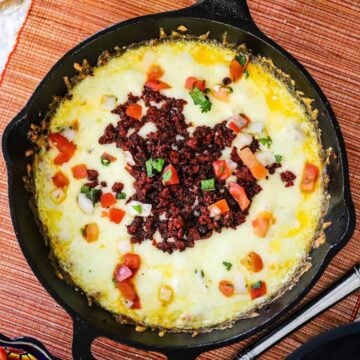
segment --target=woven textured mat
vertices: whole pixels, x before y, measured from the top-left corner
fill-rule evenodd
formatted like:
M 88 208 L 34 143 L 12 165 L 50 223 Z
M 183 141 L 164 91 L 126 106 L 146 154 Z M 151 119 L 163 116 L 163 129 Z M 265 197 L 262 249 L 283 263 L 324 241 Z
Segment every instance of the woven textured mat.
M 249 0 L 249 6 L 254 19 L 264 32 L 295 56 L 305 66 L 318 82 L 330 101 L 340 123 L 348 150 L 353 198 L 357 208 L 360 203 L 360 55 L 360 1 L 344 0 Z M 18 46 L 9 63 L 0 88 L 0 132 L 24 105 L 41 79 L 61 56 L 79 42 L 95 32 L 111 24 L 136 16 L 184 7 L 192 4 L 194 0 L 108 0 L 104 1 L 88 0 L 34 0 L 29 17 L 20 38 Z M 33 336 L 43 342 L 54 355 L 64 359 L 71 359 L 72 322 L 69 316 L 45 291 L 32 273 L 20 250 L 13 231 L 8 208 L 6 171 L 3 159 L 0 159 L 0 332 L 10 337 L 25 335 Z M 351 322 L 359 293 L 354 293 L 282 341 L 264 354 L 261 359 L 281 359 L 312 337 L 328 329 Z M 358 226 L 352 239 L 334 259 L 320 280 L 304 300 L 308 301 L 332 283 L 360 260 L 360 234 Z M 162 359 L 161 355 L 132 348 L 101 338 L 93 343 L 93 355 L 99 359 Z M 229 359 L 250 340 L 203 354 L 199 359 Z

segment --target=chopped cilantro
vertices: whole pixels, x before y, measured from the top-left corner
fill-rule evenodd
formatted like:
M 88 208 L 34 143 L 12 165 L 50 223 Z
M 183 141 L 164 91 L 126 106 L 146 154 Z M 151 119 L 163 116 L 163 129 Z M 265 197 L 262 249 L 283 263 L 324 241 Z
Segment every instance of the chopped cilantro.
M 79 192 L 85 194 L 87 198 L 91 199 L 94 205 L 100 200 L 101 193 L 102 193 L 100 189 L 90 188 L 90 187 L 86 185 L 82 185 Z
M 172 175 L 172 173 L 170 169 L 168 170 L 163 174 L 162 178 L 164 182 L 166 182 L 170 180 Z
M 230 270 L 232 267 L 232 263 L 224 261 L 222 263 L 225 267 L 227 271 L 231 271 Z
M 205 191 L 214 191 L 215 189 L 215 181 L 212 177 L 212 179 L 206 179 L 201 181 L 201 189 Z
M 251 287 L 255 289 L 259 289 L 261 287 L 261 283 L 262 283 L 260 279 L 259 281 L 258 281 L 251 285 Z
M 189 93 L 195 105 L 200 105 L 201 112 L 204 113 L 205 113 L 211 110 L 212 104 L 209 99 L 202 91 L 197 88 L 195 88 Z
M 203 270 L 202 269 L 200 273 L 202 278 L 204 278 L 205 275 Z
M 153 170 L 156 170 L 157 172 L 161 172 L 163 168 L 165 160 L 161 158 L 155 159 L 149 158 L 151 159 L 147 160 L 145 164 L 148 178 L 153 176 Z
M 140 205 L 132 205 L 132 208 L 137 212 L 140 214 L 142 213 L 142 206 Z
M 104 166 L 109 166 L 111 162 L 109 162 L 111 161 L 105 158 L 101 157 L 101 164 Z
M 250 75 L 247 69 L 244 73 L 245 77 L 245 79 L 248 79 Z
M 283 157 L 283 156 L 279 154 L 275 154 L 275 159 L 276 163 L 280 163 L 282 161 Z
M 86 185 L 82 185 L 80 189 L 80 193 L 88 194 L 90 192 L 90 188 Z
M 261 144 L 268 147 L 269 149 L 272 143 L 272 140 L 270 136 L 266 136 L 268 137 L 258 139 Z
M 235 60 L 241 65 L 243 66 L 246 65 L 247 61 L 247 56 L 245 55 L 240 54 L 236 56 L 235 55 Z
M 126 197 L 126 193 L 122 192 L 121 193 L 117 193 L 116 195 L 116 199 L 125 199 Z

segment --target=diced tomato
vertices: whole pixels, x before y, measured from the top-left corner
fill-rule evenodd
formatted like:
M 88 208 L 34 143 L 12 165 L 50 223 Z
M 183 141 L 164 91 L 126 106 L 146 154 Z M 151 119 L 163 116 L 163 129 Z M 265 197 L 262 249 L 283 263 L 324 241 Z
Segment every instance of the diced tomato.
M 265 178 L 268 174 L 268 172 L 266 168 L 260 163 L 252 152 L 249 147 L 245 147 L 239 151 L 239 156 L 243 163 L 247 166 L 254 177 L 256 179 L 260 179 Z
M 262 211 L 264 212 L 259 213 L 255 220 L 252 221 L 253 230 L 255 234 L 256 235 L 260 237 L 265 237 L 268 231 L 271 224 L 274 223 L 274 219 L 272 213 L 267 211 Z
M 155 65 L 151 65 L 147 74 L 147 80 L 157 80 L 161 78 L 164 74 L 164 70 L 158 65 L 154 64 Z
M 120 223 L 125 215 L 125 211 L 124 211 L 121 209 L 115 208 L 111 208 L 109 211 L 109 217 L 110 221 L 115 223 L 118 224 Z
M 112 193 L 106 193 L 101 195 L 100 200 L 101 205 L 103 208 L 107 208 L 115 204 L 117 201 L 115 197 Z
M 172 185 L 179 184 L 179 178 L 176 170 L 172 164 L 168 164 L 163 171 L 163 175 L 162 182 L 164 185 Z
M 233 295 L 234 291 L 234 286 L 230 281 L 226 280 L 221 280 L 219 283 L 219 289 L 222 293 L 224 295 L 228 297 L 230 297 Z
M 249 61 L 249 57 L 247 57 L 246 62 L 244 65 L 242 65 L 235 59 L 232 60 L 230 64 L 230 77 L 233 82 L 235 82 L 237 81 L 241 78 L 245 71 L 247 67 Z
M 59 171 L 55 173 L 55 174 L 52 178 L 53 182 L 57 188 L 63 188 L 69 184 L 69 180 L 65 174 L 61 171 Z
M 226 214 L 230 210 L 227 203 L 225 199 L 222 199 L 212 204 L 208 207 L 208 209 L 210 212 L 210 216 L 214 217 L 214 216 Z
M 82 179 L 87 177 L 87 168 L 85 164 L 78 164 L 80 165 L 73 166 L 71 169 L 73 176 L 76 179 Z
M 117 283 L 117 287 L 118 287 L 121 293 L 124 298 L 130 301 L 135 301 L 137 297 L 136 291 L 134 286 L 132 282 L 130 280 L 126 280 Z
M 213 162 L 213 166 L 216 177 L 222 180 L 224 180 L 228 178 L 231 174 L 231 171 L 227 164 L 228 163 L 224 160 L 217 160 Z
M 92 242 L 97 240 L 98 239 L 99 231 L 98 225 L 95 223 L 90 223 L 86 225 L 85 226 L 82 230 L 83 237 L 88 241 L 86 242 Z
M 168 89 L 172 87 L 166 83 L 159 80 L 150 80 L 145 82 L 145 86 L 149 88 L 154 91 L 159 91 L 164 89 Z
M 248 198 L 244 188 L 240 185 L 234 182 L 230 182 L 229 185 L 229 191 L 232 196 L 236 201 L 240 207 L 243 211 L 248 208 L 250 204 L 250 200 Z
M 76 145 L 72 142 L 71 142 L 65 137 L 59 133 L 50 133 L 49 137 L 51 141 L 59 151 L 59 154 L 55 157 L 54 162 L 54 164 L 59 165 L 61 165 L 66 162 L 70 160 L 76 150 Z
M 254 272 L 258 272 L 262 270 L 263 268 L 263 262 L 261 256 L 259 255 L 255 252 L 249 252 L 241 261 L 242 264 L 250 271 Z
M 124 264 L 132 270 L 138 270 L 140 266 L 140 258 L 138 254 L 130 253 L 128 253 L 124 255 Z
M 231 91 L 228 87 L 220 86 L 219 86 L 211 92 L 212 97 L 213 96 L 217 99 L 223 102 L 228 102 L 230 97 Z
M 7 353 L 3 347 L 0 347 L 0 360 L 7 360 L 8 358 Z
M 252 300 L 253 300 L 259 297 L 263 296 L 267 293 L 267 289 L 266 284 L 264 281 L 260 281 L 257 283 L 253 284 L 250 288 L 250 295 Z M 255 286 L 257 287 L 254 287 Z
M 126 109 L 126 115 L 135 119 L 140 120 L 141 120 L 142 114 L 142 106 L 138 104 L 134 103 L 132 104 L 130 104 Z
M 110 163 L 116 161 L 117 159 L 117 158 L 105 152 L 101 155 L 101 159 L 103 159 L 109 161 Z
M 300 187 L 301 191 L 306 192 L 313 192 L 315 188 L 315 185 L 319 175 L 319 168 L 315 165 L 312 164 L 308 162 L 306 162 L 303 172 L 302 178 L 301 180 Z
M 200 80 L 195 77 L 188 77 L 186 81 L 185 86 L 186 89 L 191 91 L 192 90 L 196 87 L 197 88 L 203 92 L 205 91 L 206 87 L 206 81 L 204 80 Z
M 244 114 L 238 114 L 240 115 L 233 116 L 228 119 L 227 123 L 227 127 L 229 128 L 236 133 L 238 133 L 246 126 L 250 123 L 250 121 L 249 117 Z
M 137 296 L 133 303 L 133 306 L 132 304 L 131 309 L 141 309 L 141 305 L 140 298 Z
M 127 266 L 123 264 L 118 264 L 115 269 L 114 273 L 114 277 L 117 282 L 121 282 L 131 277 L 132 277 L 133 273 L 131 269 Z

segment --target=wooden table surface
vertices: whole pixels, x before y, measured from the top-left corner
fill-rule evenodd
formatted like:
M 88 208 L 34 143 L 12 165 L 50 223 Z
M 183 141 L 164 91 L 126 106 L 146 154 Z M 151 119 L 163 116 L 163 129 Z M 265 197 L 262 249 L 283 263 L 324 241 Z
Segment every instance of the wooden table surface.
M 295 56 L 309 71 L 321 86 L 333 106 L 344 135 L 349 159 L 352 192 L 358 215 L 360 199 L 360 42 L 360 0 L 248 0 L 253 19 L 264 32 Z M 95 32 L 109 25 L 136 16 L 184 7 L 192 4 L 195 0 L 105 0 L 34 0 L 29 17 L 22 32 L 18 46 L 9 63 L 0 90 L 0 132 L 24 105 L 41 79 L 61 56 L 79 42 Z M 33 336 L 43 342 L 54 355 L 63 359 L 71 359 L 72 324 L 69 315 L 49 296 L 36 279 L 22 255 L 13 231 L 8 208 L 6 171 L 4 161 L 0 158 L 0 332 L 10 337 L 25 335 Z M 312 337 L 328 329 L 351 322 L 359 293 L 354 293 L 294 333 L 262 355 L 262 359 L 281 359 Z M 315 296 L 347 271 L 360 260 L 360 235 L 358 226 L 352 239 L 334 259 L 320 280 L 305 299 L 306 301 Z M 99 359 L 162 359 L 161 355 L 131 348 L 99 337 L 92 346 L 94 356 Z M 231 359 L 248 341 L 203 354 L 200 359 Z

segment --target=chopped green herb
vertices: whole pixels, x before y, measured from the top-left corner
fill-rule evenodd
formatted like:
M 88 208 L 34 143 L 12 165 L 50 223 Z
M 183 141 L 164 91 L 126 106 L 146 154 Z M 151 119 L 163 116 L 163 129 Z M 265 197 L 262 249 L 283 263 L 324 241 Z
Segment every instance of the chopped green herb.
M 146 168 L 147 175 L 148 177 L 152 177 L 153 176 L 153 172 L 152 159 L 150 158 L 151 159 L 147 160 L 145 164 Z
M 261 283 L 262 283 L 260 279 L 259 281 L 258 281 L 251 285 L 252 288 L 257 289 L 261 287 Z
M 109 166 L 111 162 L 109 162 L 111 161 L 105 158 L 102 158 L 101 156 L 101 164 L 104 166 Z
M 142 213 L 142 209 L 141 205 L 132 205 L 132 208 L 137 212 L 140 214 Z
M 189 93 L 195 105 L 200 105 L 201 112 L 204 113 L 205 113 L 211 110 L 212 104 L 209 99 L 202 91 L 197 88 L 195 88 Z
M 229 93 L 233 93 L 234 91 L 232 87 L 228 86 L 225 88 L 229 89 Z
M 245 79 L 248 79 L 250 75 L 247 69 L 244 73 L 245 77 Z
M 82 185 L 80 189 L 80 193 L 88 194 L 90 192 L 90 188 L 86 185 Z
M 236 56 L 235 55 L 235 60 L 241 65 L 243 66 L 246 65 L 247 61 L 247 56 L 245 55 L 240 54 Z
M 206 88 L 204 92 L 207 94 L 211 92 L 211 89 L 210 88 Z
M 172 175 L 172 173 L 170 169 L 168 170 L 163 174 L 162 178 L 164 182 L 165 182 L 169 181 Z
M 276 163 L 280 163 L 282 161 L 283 157 L 282 155 L 278 154 L 277 155 L 276 153 L 275 158 Z
M 116 199 L 125 199 L 126 197 L 126 193 L 122 192 L 121 193 L 117 193 L 116 195 Z
M 206 179 L 201 181 L 201 189 L 205 191 L 214 191 L 215 189 L 215 179 Z
M 203 270 L 202 269 L 200 273 L 202 278 L 204 278 L 205 275 Z
M 270 136 L 266 136 L 268 137 L 258 139 L 261 144 L 268 147 L 269 149 L 272 143 L 272 140 Z
M 85 195 L 92 201 L 94 205 L 100 200 L 100 195 L 101 197 L 102 191 L 99 189 L 91 188 L 89 192 Z
M 165 160 L 161 158 L 157 158 L 159 159 L 153 159 L 152 162 L 152 166 L 157 172 L 161 172 L 163 168 Z
M 232 267 L 232 263 L 224 261 L 222 263 L 225 267 L 227 271 L 231 271 L 230 270 Z
M 165 160 L 161 158 L 155 159 L 149 158 L 151 159 L 147 160 L 145 164 L 148 178 L 153 176 L 153 170 L 156 170 L 157 172 L 161 172 L 163 168 Z

